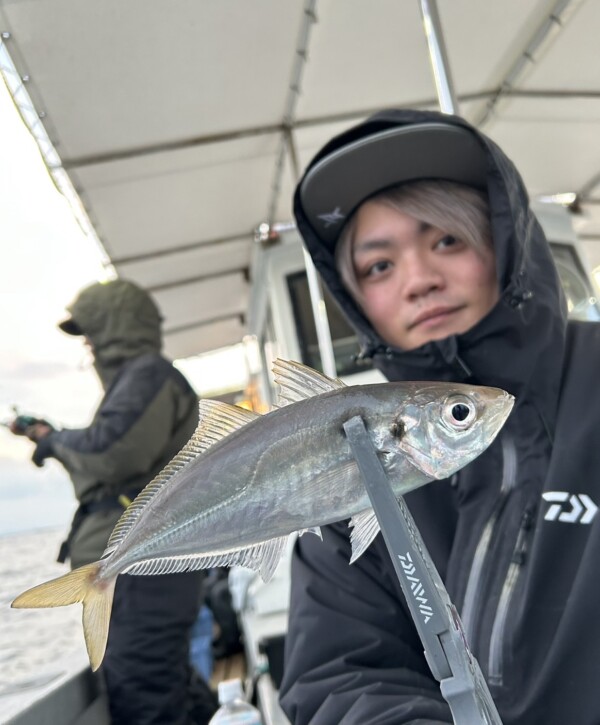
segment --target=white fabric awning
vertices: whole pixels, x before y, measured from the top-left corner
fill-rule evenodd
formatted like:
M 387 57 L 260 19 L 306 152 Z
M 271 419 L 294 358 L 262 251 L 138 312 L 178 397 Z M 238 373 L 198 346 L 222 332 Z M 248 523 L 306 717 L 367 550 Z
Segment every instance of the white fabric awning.
M 255 229 L 262 221 L 281 222 L 291 220 L 291 197 L 295 179 L 293 147 L 300 169 L 329 137 L 384 106 L 438 107 L 418 0 L 244 0 L 0 0 L 1 42 L 21 78 L 59 160 L 48 157 L 55 173 L 65 171 L 117 273 L 153 291 L 164 313 L 168 355 L 182 357 L 239 342 L 245 333 Z M 503 147 L 521 171 L 532 196 L 577 193 L 576 228 L 593 253 L 600 240 L 600 72 L 597 45 L 600 3 L 590 0 L 501 0 L 439 0 L 439 8 L 460 113 L 477 124 Z

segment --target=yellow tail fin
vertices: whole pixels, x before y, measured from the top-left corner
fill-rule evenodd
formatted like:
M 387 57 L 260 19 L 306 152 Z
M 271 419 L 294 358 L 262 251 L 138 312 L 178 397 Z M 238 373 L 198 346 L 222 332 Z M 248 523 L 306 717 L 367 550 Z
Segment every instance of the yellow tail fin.
M 60 577 L 34 587 L 19 595 L 12 603 L 12 608 L 39 608 L 63 606 L 79 602 L 83 602 L 83 624 L 85 641 L 91 666 L 94 671 L 98 669 L 104 656 L 108 635 L 110 617 L 114 592 L 115 580 L 107 581 L 98 581 L 97 576 L 100 564 L 96 562 L 81 567 Z

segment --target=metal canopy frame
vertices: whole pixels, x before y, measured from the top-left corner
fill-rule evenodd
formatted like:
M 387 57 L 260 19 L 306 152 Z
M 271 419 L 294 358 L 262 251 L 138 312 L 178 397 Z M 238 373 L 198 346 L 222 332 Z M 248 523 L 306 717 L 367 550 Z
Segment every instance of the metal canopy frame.
M 149 288 L 190 291 L 189 280 L 194 277 L 199 323 L 206 322 L 212 333 L 179 333 L 166 347 L 173 358 L 240 341 L 247 329 L 244 317 L 255 265 L 254 231 L 262 221 L 272 225 L 291 220 L 290 194 L 302 168 L 325 140 L 385 105 L 456 109 L 498 141 L 522 171 L 532 195 L 575 192 L 574 223 L 591 251 L 600 237 L 600 157 L 596 152 L 600 113 L 600 76 L 592 30 L 600 21 L 600 10 L 592 0 L 507 0 L 501 7 L 473 0 L 422 0 L 412 3 L 378 0 L 367 9 L 360 0 L 293 0 L 284 8 L 275 0 L 260 0 L 250 8 L 240 0 L 223 0 L 218 7 L 182 0 L 180 16 L 169 11 L 167 0 L 95 3 L 81 0 L 75 14 L 69 0 L 16 2 L 0 0 L 0 68 L 9 88 L 38 145 L 56 185 L 69 200 L 84 231 L 101 246 L 107 266 Z M 235 326 L 208 293 L 207 281 L 229 269 L 250 269 L 239 277 Z M 333 369 L 317 276 L 311 285 L 322 356 L 330 375 Z M 167 329 L 183 330 L 192 322 L 170 294 L 166 312 Z M 172 58 L 204 59 L 203 47 L 211 47 L 214 65 L 171 68 Z M 237 89 L 255 89 L 254 99 L 237 106 L 228 86 L 211 80 L 222 75 Z M 446 101 L 427 67 L 427 37 L 430 60 L 447 73 Z M 93 33 L 112 36 L 99 64 Z M 153 72 L 170 83 L 164 93 L 154 85 Z M 155 103 L 163 96 L 176 106 L 164 110 Z M 148 37 L 161 39 L 157 46 L 145 48 Z M 215 253 L 220 253 L 224 264 L 215 264 Z M 267 72 L 257 76 L 253 65 Z

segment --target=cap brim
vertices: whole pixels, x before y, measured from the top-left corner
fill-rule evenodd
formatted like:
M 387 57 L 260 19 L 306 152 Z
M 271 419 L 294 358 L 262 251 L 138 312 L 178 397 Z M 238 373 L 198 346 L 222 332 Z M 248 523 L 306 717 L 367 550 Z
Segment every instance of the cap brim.
M 84 334 L 82 330 L 72 318 L 68 318 L 57 325 L 61 330 L 67 334 L 76 336 Z
M 301 183 L 300 199 L 305 216 L 321 240 L 332 250 L 345 222 L 358 205 L 374 194 L 388 187 L 410 181 L 428 179 L 442 179 L 461 183 L 486 190 L 486 155 L 483 147 L 474 134 L 461 127 L 436 122 L 397 127 L 367 136 L 341 148 L 317 162 L 308 172 Z

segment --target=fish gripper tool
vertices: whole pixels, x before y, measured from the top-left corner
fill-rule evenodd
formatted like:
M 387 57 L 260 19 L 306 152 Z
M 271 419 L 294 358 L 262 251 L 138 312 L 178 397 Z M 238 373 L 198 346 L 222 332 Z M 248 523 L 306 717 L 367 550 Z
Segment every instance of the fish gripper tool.
M 442 696 L 448 703 L 455 725 L 503 725 L 478 663 L 469 648 L 458 613 L 428 552 L 414 520 L 402 496 L 396 497 L 361 417 L 355 416 L 343 424 L 352 453 L 357 463 L 408 606 L 424 648 L 425 657 L 433 675 L 439 683 Z

